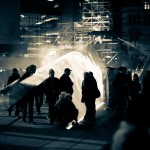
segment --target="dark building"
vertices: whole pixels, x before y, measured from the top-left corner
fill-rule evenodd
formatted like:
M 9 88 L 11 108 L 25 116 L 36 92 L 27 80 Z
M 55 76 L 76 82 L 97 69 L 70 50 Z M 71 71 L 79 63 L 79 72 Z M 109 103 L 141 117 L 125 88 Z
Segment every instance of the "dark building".
M 32 62 L 40 67 L 41 61 L 46 55 L 50 55 L 50 61 L 52 61 L 66 52 L 75 48 L 84 42 L 91 44 L 92 48 L 97 52 L 101 60 L 106 64 L 110 64 L 115 66 L 120 63 L 119 60 L 125 57 L 119 54 L 117 59 L 115 56 L 118 52 L 123 50 L 129 57 L 141 57 L 140 59 L 149 60 L 149 39 L 150 34 L 149 25 L 149 12 L 150 4 L 149 0 L 108 0 L 110 1 L 100 0 L 13 0 L 2 0 L 1 5 L 1 13 L 0 17 L 2 21 L 0 24 L 0 50 L 1 58 L 0 60 L 1 68 L 11 68 L 15 65 L 18 68 L 24 68 Z M 24 62 L 29 63 L 29 64 L 25 64 Z

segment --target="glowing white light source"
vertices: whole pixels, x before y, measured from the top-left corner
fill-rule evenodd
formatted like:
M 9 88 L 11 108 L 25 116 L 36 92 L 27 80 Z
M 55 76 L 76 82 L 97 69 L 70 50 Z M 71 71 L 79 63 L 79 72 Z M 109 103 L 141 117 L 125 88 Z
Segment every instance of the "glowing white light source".
M 25 16 L 24 15 L 20 15 L 21 18 L 25 18 Z
M 83 73 L 85 72 L 92 71 L 95 78 L 96 78 L 98 85 L 99 90 L 100 88 L 101 93 L 101 97 L 96 100 L 96 106 L 102 105 L 103 101 L 103 89 L 102 72 L 101 67 L 100 69 L 101 64 L 99 64 L 98 57 L 94 52 L 91 52 L 87 50 L 85 52 L 78 50 L 79 51 L 76 50 L 64 55 L 52 62 L 48 61 L 44 63 L 42 67 L 37 70 L 35 74 L 28 78 L 24 80 L 15 86 L 9 88 L 9 93 L 10 103 L 11 105 L 15 103 L 15 102 L 19 100 L 38 85 L 42 83 L 49 75 L 49 69 L 52 68 L 55 70 L 55 76 L 59 78 L 64 72 L 64 69 L 68 67 L 72 70 L 71 74 L 71 78 L 74 83 L 73 89 L 74 89 L 73 97 L 73 101 L 75 105 L 79 111 L 79 115 L 78 119 L 82 119 L 85 114 L 85 106 L 81 101 L 82 94 L 81 93 L 81 88 L 83 77 Z

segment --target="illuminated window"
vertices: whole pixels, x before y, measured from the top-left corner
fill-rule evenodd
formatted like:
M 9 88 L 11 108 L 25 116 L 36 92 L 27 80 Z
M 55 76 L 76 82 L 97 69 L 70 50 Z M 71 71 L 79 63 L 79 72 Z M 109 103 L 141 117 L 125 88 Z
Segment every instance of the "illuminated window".
M 144 9 L 150 9 L 150 2 L 145 2 L 144 5 Z

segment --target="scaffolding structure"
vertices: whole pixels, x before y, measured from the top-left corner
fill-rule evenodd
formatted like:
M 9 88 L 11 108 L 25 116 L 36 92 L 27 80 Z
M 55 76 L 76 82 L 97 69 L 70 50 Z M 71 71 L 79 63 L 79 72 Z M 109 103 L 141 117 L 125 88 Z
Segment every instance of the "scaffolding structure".
M 104 0 L 87 0 L 83 3 L 82 18 L 82 26 L 84 30 L 88 32 L 93 31 L 109 31 L 112 27 L 112 19 L 111 17 L 112 15 L 111 10 L 112 12 L 112 7 L 110 3 L 111 2 L 104 2 Z
M 103 0 L 85 0 L 81 2 L 78 1 L 80 6 L 82 7 L 77 8 L 80 10 L 79 17 L 79 21 L 75 21 L 73 20 L 74 16 L 72 14 L 72 22 L 65 22 L 61 20 L 61 17 L 41 14 L 24 14 L 25 17 L 22 18 L 20 23 L 21 35 L 21 43 L 26 45 L 27 49 L 27 53 L 26 56 L 29 57 L 38 57 L 44 54 L 45 54 L 46 49 L 51 50 L 49 51 L 56 49 L 63 50 L 71 50 L 75 49 L 81 45 L 91 44 L 91 46 L 93 42 L 95 47 L 99 42 L 102 46 L 101 42 L 106 42 L 107 38 L 103 36 L 104 37 L 100 37 L 102 31 L 103 32 L 107 32 L 111 31 L 113 23 L 112 22 L 112 6 L 110 2 L 106 2 Z M 95 37 L 95 33 L 97 34 Z
M 60 36 L 59 41 L 59 43 L 62 47 L 62 44 L 74 47 L 80 43 L 87 43 L 91 42 L 96 39 L 92 37 L 94 32 L 99 32 L 99 35 L 101 31 L 104 32 L 110 31 L 112 28 L 113 23 L 112 18 L 112 6 L 110 2 L 106 2 L 103 0 L 85 0 L 82 4 L 82 14 L 81 12 L 82 17 L 81 21 L 77 22 L 61 23 L 59 25 L 59 32 Z M 99 42 L 102 42 L 103 39 L 98 39 Z

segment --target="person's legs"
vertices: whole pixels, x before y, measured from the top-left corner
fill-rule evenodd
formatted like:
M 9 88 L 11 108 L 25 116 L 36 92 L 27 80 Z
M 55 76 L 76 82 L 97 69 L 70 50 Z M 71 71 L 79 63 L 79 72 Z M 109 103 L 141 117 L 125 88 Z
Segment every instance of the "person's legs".
M 39 106 L 41 109 L 42 103 L 43 105 L 44 94 L 40 94 L 39 99 Z
M 52 125 L 54 122 L 55 117 L 53 116 L 55 116 L 54 111 L 54 104 L 56 104 L 52 101 L 50 102 L 49 103 L 49 112 L 50 124 Z
M 53 113 L 55 113 L 54 108 L 52 108 L 50 116 L 50 124 L 52 125 L 54 122 L 55 118 L 55 114 Z
M 22 104 L 22 118 L 23 122 L 26 122 L 27 109 L 27 102 L 26 102 Z
M 90 105 L 92 104 L 90 100 L 89 100 L 85 102 L 86 109 L 86 113 L 84 117 L 85 120 L 90 120 L 91 118 L 91 116 L 93 112 L 93 106 Z
M 38 97 L 38 114 L 42 113 L 41 112 L 41 107 L 43 103 L 44 96 L 45 95 L 40 93 Z
M 69 122 L 72 122 L 72 125 L 77 127 L 78 125 L 78 112 L 79 114 L 78 109 L 77 109 L 75 110 L 71 113 L 69 114 L 72 114 L 69 120 Z
M 10 117 L 13 110 L 13 105 L 11 105 L 8 109 L 8 114 Z
M 90 113 L 89 111 L 90 115 L 90 120 L 94 120 L 95 118 L 96 112 L 95 99 L 91 99 L 91 101 L 89 105 L 89 109 Z
M 116 110 L 115 115 L 117 119 L 121 119 L 121 121 L 124 117 L 124 108 L 125 96 L 124 96 L 120 94 L 118 94 L 117 97 L 117 106 Z
M 33 123 L 33 108 L 34 98 L 32 96 L 29 101 L 29 123 Z
M 19 103 L 16 104 L 15 116 L 18 117 L 19 117 L 20 107 L 19 108 Z
M 40 100 L 39 96 L 36 95 L 34 98 L 35 98 L 35 101 L 36 109 L 39 115 L 40 113 Z

